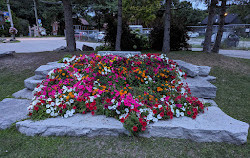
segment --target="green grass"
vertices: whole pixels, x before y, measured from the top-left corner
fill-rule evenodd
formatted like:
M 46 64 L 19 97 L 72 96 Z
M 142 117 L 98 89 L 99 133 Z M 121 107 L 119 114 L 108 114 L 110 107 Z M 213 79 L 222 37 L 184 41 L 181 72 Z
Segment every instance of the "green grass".
M 86 157 L 198 157 L 208 157 L 215 158 L 234 157 L 241 158 L 250 157 L 250 136 L 248 136 L 248 143 L 243 145 L 237 145 L 222 143 L 199 143 L 188 140 L 161 138 L 136 138 L 125 136 L 114 137 L 108 136 L 92 137 L 94 138 L 84 137 L 42 137 L 40 136 L 30 137 L 19 133 L 14 126 L 12 128 L 0 131 L 0 157 Z M 225 57 L 218 54 L 209 54 L 198 52 L 192 52 L 181 51 L 177 52 L 171 52 L 169 55 L 170 58 L 183 60 L 198 65 L 207 65 L 212 67 L 210 75 L 216 76 L 217 80 L 214 84 L 218 89 L 215 101 L 224 112 L 236 119 L 250 123 L 250 117 L 250 60 Z M 9 72 L 7 68 L 0 71 L 0 100 L 23 88 L 23 80 L 34 73 L 29 70 L 18 71 L 14 73 Z

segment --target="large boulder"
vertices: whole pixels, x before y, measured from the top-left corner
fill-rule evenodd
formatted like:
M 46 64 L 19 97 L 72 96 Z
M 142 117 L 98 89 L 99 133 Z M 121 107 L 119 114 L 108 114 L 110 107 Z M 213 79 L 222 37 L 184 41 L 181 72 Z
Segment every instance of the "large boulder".
M 194 141 L 201 142 L 224 142 L 236 144 L 241 144 L 246 143 L 247 139 L 248 132 L 249 126 L 247 123 L 236 120 L 222 112 L 218 107 L 208 107 L 208 111 L 203 114 L 199 114 L 196 119 L 194 119 L 187 117 L 175 118 L 171 120 L 164 120 L 154 123 L 150 124 L 145 132 L 140 136 L 147 137 L 166 137 L 171 138 L 190 139 Z M 128 134 L 128 130 L 124 129 L 122 123 L 117 120 L 113 118 L 108 118 L 102 115 L 92 116 L 89 114 L 84 115 L 80 114 L 77 114 L 73 116 L 68 118 L 63 118 L 59 117 L 55 118 L 50 118 L 45 120 L 37 121 L 27 120 L 16 123 L 16 127 L 20 132 L 29 136 L 39 135 L 44 136 L 88 136 L 109 135 L 116 136 L 122 134 Z
M 94 51 L 94 48 L 83 44 L 82 49 L 82 51 Z
M 43 76 L 45 78 L 51 70 L 55 69 L 60 68 L 66 64 L 62 63 L 54 63 L 56 62 L 52 63 L 54 64 L 50 63 L 46 65 L 43 65 L 36 69 L 35 71 L 35 75 L 39 76 Z
M 6 98 L 0 102 L 0 129 L 4 129 L 8 128 L 14 123 L 23 119 L 27 118 L 28 111 L 27 108 L 29 105 L 31 101 L 26 99 L 22 99 Z
M 15 98 L 20 99 L 30 99 L 30 101 L 33 97 L 32 91 L 27 88 L 25 88 L 11 95 Z
M 179 60 L 174 60 L 174 62 L 176 62 L 179 66 L 180 69 L 184 71 L 187 75 L 189 77 L 194 77 L 198 75 L 200 71 L 198 67 L 195 65 Z
M 141 55 L 141 52 L 139 51 L 98 51 L 98 54 L 102 56 L 107 55 L 105 54 L 110 54 L 117 55 L 125 57 L 128 55 Z
M 24 81 L 24 85 L 27 89 L 31 90 L 35 90 L 34 89 L 37 85 L 38 84 L 42 82 L 44 80 L 42 79 L 37 79 L 36 76 L 31 76 L 33 77 L 28 78 L 25 80 Z

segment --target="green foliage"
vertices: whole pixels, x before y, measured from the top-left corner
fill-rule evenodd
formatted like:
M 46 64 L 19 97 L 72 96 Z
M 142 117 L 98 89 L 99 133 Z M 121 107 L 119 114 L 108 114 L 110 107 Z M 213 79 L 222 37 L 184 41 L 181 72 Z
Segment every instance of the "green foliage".
M 188 26 L 193 25 L 198 25 L 207 15 L 206 11 L 197 9 L 195 9 L 192 7 L 192 3 L 190 2 L 185 1 L 181 2 L 177 1 L 179 2 L 175 2 L 174 9 L 172 9 L 172 14 L 176 17 L 180 17 L 185 20 L 181 21 L 186 25 Z
M 123 0 L 123 14 L 125 18 L 126 18 L 131 22 L 135 21 L 139 19 L 143 24 L 147 26 L 155 20 L 157 11 L 159 10 L 161 6 L 160 4 L 161 0 L 145 0 L 141 1 L 129 0 Z
M 110 51 L 114 50 L 111 46 L 107 45 L 99 45 L 101 46 L 97 46 L 95 49 L 95 51 Z
M 148 49 L 149 44 L 148 43 L 148 38 L 141 35 L 137 32 L 135 31 L 131 31 L 128 26 L 125 19 L 123 19 L 122 32 L 121 45 L 121 49 L 124 50 L 137 50 Z M 115 17 L 110 15 L 106 17 L 106 22 L 108 23 L 108 27 L 106 31 L 105 41 L 112 47 L 110 48 L 115 48 L 117 24 L 116 18 Z
M 247 4 L 247 2 L 243 2 L 244 5 L 232 5 L 228 10 L 229 13 L 234 13 L 238 14 L 238 15 L 240 19 L 243 23 L 250 24 L 250 16 L 249 18 L 250 12 L 250 4 Z M 248 16 L 248 18 L 245 17 Z

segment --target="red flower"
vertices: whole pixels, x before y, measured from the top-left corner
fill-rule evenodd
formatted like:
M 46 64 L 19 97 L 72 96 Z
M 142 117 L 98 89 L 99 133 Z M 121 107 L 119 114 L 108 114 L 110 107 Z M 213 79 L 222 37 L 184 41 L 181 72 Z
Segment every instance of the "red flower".
M 78 107 L 74 106 L 73 105 L 73 109 L 76 109 Z
M 191 115 L 191 111 L 187 111 L 187 114 L 190 115 Z
M 137 126 L 133 126 L 133 130 L 135 133 L 138 129 L 138 127 Z
M 83 101 L 82 100 L 82 98 L 78 97 L 77 100 L 79 102 Z
M 142 127 L 141 130 L 144 131 L 146 130 L 146 127 Z
M 96 104 L 95 100 L 94 102 L 93 102 L 89 105 L 94 106 L 96 105 Z
M 111 101 L 110 97 L 109 99 L 108 97 L 106 100 L 107 103 L 110 103 Z
M 192 118 L 195 119 L 196 117 L 196 115 L 193 115 Z
M 93 111 L 91 111 L 91 114 L 94 115 L 96 113 Z
M 97 108 L 98 107 L 94 106 L 94 110 L 97 110 Z
M 86 103 L 86 107 L 89 108 L 89 103 Z
M 155 114 L 158 112 L 156 111 L 158 110 L 154 109 L 153 112 Z
M 147 123 L 143 121 L 142 123 L 141 121 L 141 123 L 143 127 L 147 126 Z
M 34 105 L 34 110 L 38 111 L 39 107 L 35 106 Z
M 139 122 L 142 123 L 143 119 L 141 118 L 139 118 Z
M 84 114 L 85 114 L 85 111 L 81 112 Z
M 121 123 L 124 123 L 125 120 L 126 119 L 122 118 L 120 119 Z
M 164 112 L 161 112 L 160 115 L 162 118 L 164 116 Z
M 89 110 L 93 111 L 91 110 L 95 109 L 91 106 L 89 108 Z

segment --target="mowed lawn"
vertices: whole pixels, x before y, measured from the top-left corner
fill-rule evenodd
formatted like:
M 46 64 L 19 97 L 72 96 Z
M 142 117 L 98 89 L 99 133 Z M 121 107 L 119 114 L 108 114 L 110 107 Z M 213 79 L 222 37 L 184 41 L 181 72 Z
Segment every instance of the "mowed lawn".
M 243 145 L 237 145 L 222 143 L 199 143 L 188 140 L 161 138 L 140 138 L 125 136 L 114 137 L 108 136 L 92 137 L 94 138 L 84 137 L 40 137 L 42 136 L 29 137 L 21 134 L 15 129 L 15 125 L 9 129 L 0 131 L 0 157 L 61 157 L 149 157 L 217 157 L 221 158 L 228 157 L 250 157 L 250 136 L 248 136 L 248 143 Z M 214 84 L 218 89 L 215 101 L 224 112 L 234 118 L 245 122 L 250 123 L 250 60 L 226 57 L 218 54 L 206 54 L 198 52 L 177 51 L 179 52 L 171 52 L 168 56 L 172 59 L 179 59 L 197 65 L 203 65 L 212 67 L 210 75 L 218 77 Z M 65 55 L 70 53 L 64 53 L 44 52 L 42 53 L 17 54 L 13 57 L 8 57 L 0 58 L 0 100 L 11 96 L 11 94 L 24 88 L 23 80 L 33 75 L 36 68 L 48 62 L 59 60 Z M 77 52 L 73 54 L 79 54 L 84 52 Z

